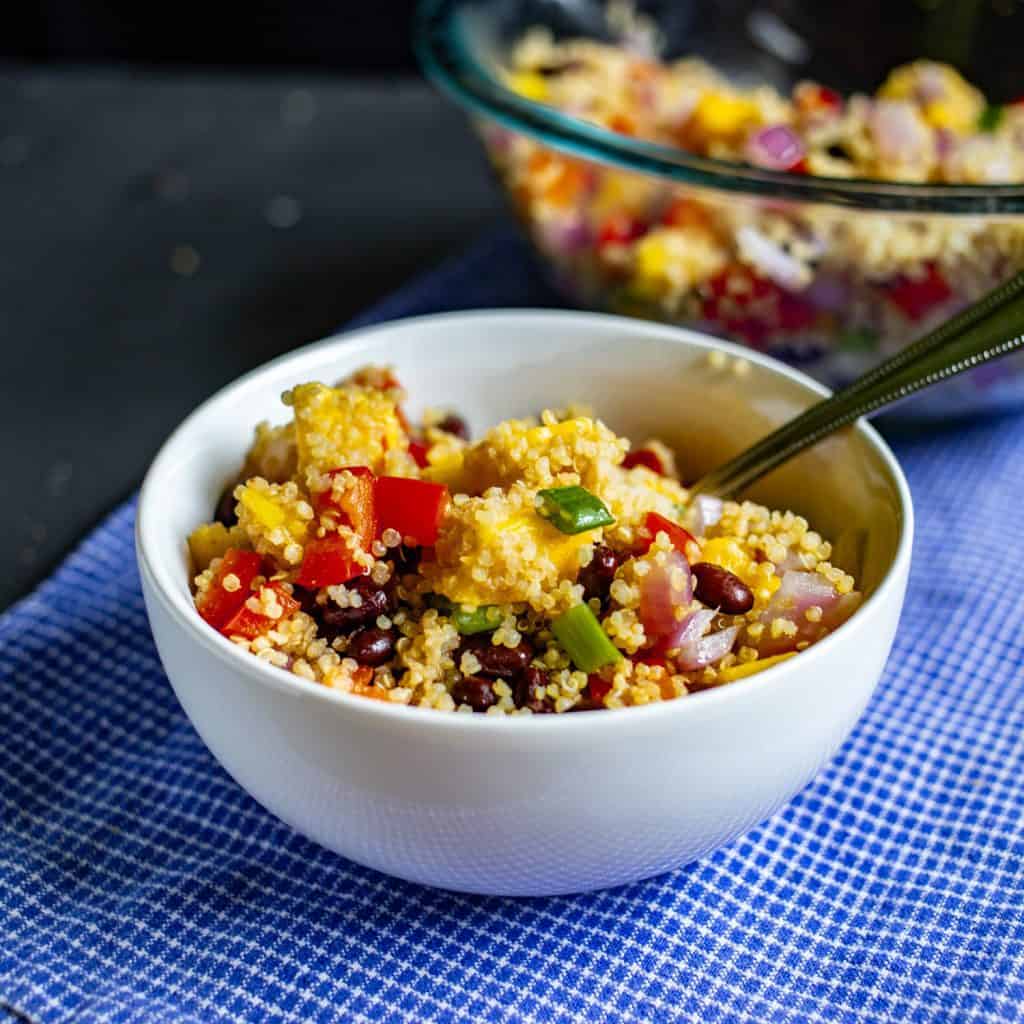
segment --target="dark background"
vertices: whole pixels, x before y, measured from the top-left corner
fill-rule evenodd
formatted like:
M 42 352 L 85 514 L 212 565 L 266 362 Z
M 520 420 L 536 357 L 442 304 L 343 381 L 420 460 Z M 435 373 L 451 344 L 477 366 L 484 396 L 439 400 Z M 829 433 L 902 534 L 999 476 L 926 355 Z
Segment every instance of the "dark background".
M 210 3 L 140 4 L 135 0 L 43 0 L 6 6 L 0 38 L 0 422 L 7 485 L 0 506 L 0 608 L 29 590 L 90 527 L 135 489 L 161 440 L 195 404 L 243 371 L 332 330 L 383 296 L 508 218 L 462 115 L 418 78 L 409 44 L 412 0 Z M 873 87 L 888 66 L 921 53 L 957 61 L 1000 99 L 1024 92 L 1020 46 L 1024 33 L 1023 0 L 705 0 L 672 0 L 672 18 L 718 20 L 744 33 L 744 12 L 758 1 L 812 40 L 814 57 L 806 72 L 843 85 Z
M 329 332 L 417 274 L 467 246 L 504 217 L 502 202 L 461 114 L 416 76 L 408 47 L 408 3 L 387 0 L 361 21 L 360 7 L 337 5 L 238 16 L 235 31 L 210 22 L 208 6 L 43 3 L 0 34 L 0 324 L 0 430 L 5 458 L 6 500 L 0 502 L 0 608 L 29 591 L 101 517 L 133 492 L 161 441 L 199 401 L 246 370 Z M 329 13 L 339 29 L 329 38 L 317 16 Z M 139 19 L 143 6 L 155 16 L 156 28 Z

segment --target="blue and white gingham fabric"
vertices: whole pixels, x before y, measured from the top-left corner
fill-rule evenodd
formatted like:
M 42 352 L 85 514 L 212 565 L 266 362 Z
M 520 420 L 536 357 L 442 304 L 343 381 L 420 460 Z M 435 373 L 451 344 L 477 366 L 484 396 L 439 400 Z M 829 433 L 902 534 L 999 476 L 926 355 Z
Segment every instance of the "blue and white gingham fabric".
M 582 897 L 523 900 L 466 897 L 417 887 L 360 868 L 302 839 L 255 804 L 214 762 L 180 710 L 162 673 L 147 628 L 132 552 L 133 504 L 121 508 L 34 594 L 0 619 L 0 793 L 3 809 L 0 855 L 0 1008 L 14 1021 L 537 1021 L 951 1022 L 1024 1020 L 1024 521 L 1024 418 L 1005 418 L 897 441 L 917 502 L 919 530 L 910 594 L 890 665 L 864 718 L 834 763 L 777 817 L 702 862 L 651 881 Z M 502 237 L 375 311 L 381 317 L 461 306 L 550 302 L 518 242 Z

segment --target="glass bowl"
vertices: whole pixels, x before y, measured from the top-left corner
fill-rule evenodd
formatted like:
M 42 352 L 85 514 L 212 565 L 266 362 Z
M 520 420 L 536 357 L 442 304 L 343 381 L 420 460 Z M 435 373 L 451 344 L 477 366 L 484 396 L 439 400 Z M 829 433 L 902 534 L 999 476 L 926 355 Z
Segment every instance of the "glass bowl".
M 587 0 L 424 0 L 417 13 L 414 44 L 427 76 L 470 112 L 494 169 L 557 290 L 578 305 L 685 325 L 739 341 L 798 366 L 831 387 L 843 386 L 1024 266 L 1024 184 L 988 185 L 912 184 L 794 174 L 714 159 L 611 131 L 529 98 L 507 87 L 507 55 L 526 30 L 540 25 L 559 39 L 580 37 L 629 45 L 605 4 Z M 657 30 L 660 54 L 671 58 L 695 53 L 744 83 L 763 81 L 784 89 L 815 67 L 812 43 L 792 32 L 771 9 L 735 1 L 700 3 L 672 0 L 637 5 Z M 914 416 L 944 417 L 1024 406 L 1024 357 L 1012 357 L 919 395 L 906 409 Z M 850 75 L 837 68 L 837 84 L 851 86 Z

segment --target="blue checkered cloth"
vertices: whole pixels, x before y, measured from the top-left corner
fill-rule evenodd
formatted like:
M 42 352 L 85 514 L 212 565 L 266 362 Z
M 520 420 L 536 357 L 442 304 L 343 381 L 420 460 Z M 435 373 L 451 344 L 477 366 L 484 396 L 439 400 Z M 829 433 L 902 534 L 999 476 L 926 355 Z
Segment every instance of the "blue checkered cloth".
M 316 847 L 270 816 L 228 778 L 192 730 L 163 675 L 147 627 L 133 556 L 133 504 L 120 508 L 37 592 L 0 618 L 0 790 L 4 815 L 0 865 L 0 1006 L 16 1021 L 557 1021 L 940 1022 L 1024 1020 L 1024 631 L 1023 419 L 1001 419 L 896 441 L 917 502 L 919 530 L 908 602 L 891 662 L 867 713 L 833 764 L 776 817 L 701 862 L 651 881 L 580 897 L 515 900 L 454 895 L 392 880 Z M 368 319 L 465 306 L 552 303 L 518 241 L 503 236 L 388 302 Z

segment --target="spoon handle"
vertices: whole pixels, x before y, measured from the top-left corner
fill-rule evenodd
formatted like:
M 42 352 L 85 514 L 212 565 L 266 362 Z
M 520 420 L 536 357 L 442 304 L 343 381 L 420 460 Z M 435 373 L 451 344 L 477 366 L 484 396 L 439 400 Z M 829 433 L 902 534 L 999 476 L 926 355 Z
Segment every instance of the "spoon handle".
M 825 400 L 816 404 L 695 483 L 689 492 L 728 497 L 736 494 L 784 462 L 841 427 L 898 402 L 923 389 L 1024 347 L 1024 272 L 1021 272 L 968 308 Z

